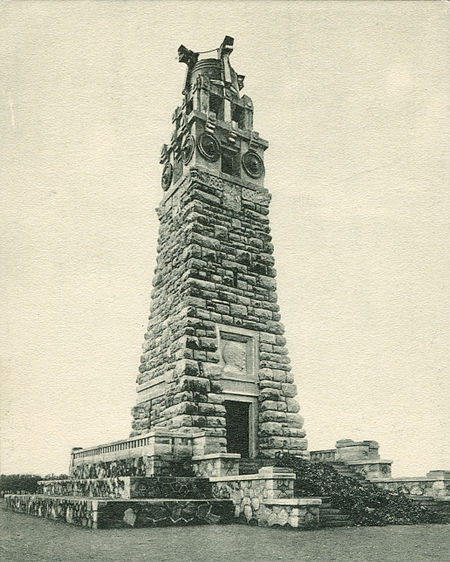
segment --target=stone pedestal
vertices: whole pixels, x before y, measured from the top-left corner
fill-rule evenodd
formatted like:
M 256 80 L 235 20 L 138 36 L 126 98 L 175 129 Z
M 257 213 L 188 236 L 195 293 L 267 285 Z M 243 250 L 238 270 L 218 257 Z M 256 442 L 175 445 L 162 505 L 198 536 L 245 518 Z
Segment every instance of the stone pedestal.
M 239 473 L 239 462 L 240 456 L 239 454 L 225 453 L 213 453 L 213 454 L 194 456 L 192 459 L 192 464 L 195 476 L 206 477 L 237 476 Z
M 371 460 L 380 458 L 378 453 L 379 445 L 377 441 L 367 440 L 356 442 L 350 439 L 343 439 L 336 442 L 336 454 L 334 460 L 348 462 L 346 461 L 361 460 Z

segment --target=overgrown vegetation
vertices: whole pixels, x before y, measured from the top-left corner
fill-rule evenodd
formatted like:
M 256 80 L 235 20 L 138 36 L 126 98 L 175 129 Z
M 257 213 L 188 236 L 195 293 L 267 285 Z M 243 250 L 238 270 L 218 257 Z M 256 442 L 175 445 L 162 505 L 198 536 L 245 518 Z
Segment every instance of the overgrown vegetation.
M 29 493 L 35 493 L 37 489 L 37 484 L 39 480 L 42 480 L 42 477 L 38 475 L 26 474 L 17 474 L 3 475 L 0 475 L 0 493 L 2 497 L 6 493 L 18 493 L 22 492 Z
M 367 526 L 372 525 L 379 526 L 392 524 L 399 525 L 426 523 L 438 523 L 442 522 L 439 514 L 411 499 L 402 492 L 395 493 L 383 490 L 371 482 L 341 475 L 331 466 L 325 463 L 315 463 L 285 453 L 277 455 L 276 465 L 289 468 L 296 474 L 296 480 L 294 486 L 296 497 L 307 497 L 316 496 L 327 497 L 333 508 L 339 509 L 350 517 L 355 524 Z
M 32 494 L 37 492 L 37 485 L 40 480 L 57 480 L 70 478 L 65 474 L 49 474 L 43 477 L 39 475 L 31 474 L 11 474 L 7 475 L 3 474 L 0 477 L 0 495 L 2 498 L 4 494 L 11 493 L 30 493 Z

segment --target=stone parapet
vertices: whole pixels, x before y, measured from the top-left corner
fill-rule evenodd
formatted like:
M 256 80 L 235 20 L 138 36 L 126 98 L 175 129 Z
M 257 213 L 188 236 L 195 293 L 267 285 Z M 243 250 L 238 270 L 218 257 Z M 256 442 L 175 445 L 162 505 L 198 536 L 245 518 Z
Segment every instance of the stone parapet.
M 415 498 L 428 497 L 438 500 L 450 500 L 450 471 L 431 471 L 424 477 L 383 478 L 372 479 L 373 483 L 385 490 L 393 492 L 401 492 Z
M 91 498 L 98 498 L 131 499 L 142 498 L 201 499 L 211 498 L 211 485 L 208 479 L 191 477 L 144 477 L 132 476 L 130 477 L 123 477 L 92 479 L 46 480 L 38 482 L 38 494 L 50 496 L 69 496 Z
M 158 468 L 164 466 L 164 461 L 175 461 L 188 460 L 194 455 L 198 455 L 215 451 L 221 447 L 221 438 L 211 429 L 203 430 L 196 428 L 175 429 L 156 428 L 144 435 L 88 448 L 74 448 L 71 453 L 70 474 L 76 477 L 89 477 L 92 465 L 99 468 L 98 474 L 90 477 L 131 476 L 148 476 L 162 473 Z M 113 469 L 113 473 L 108 468 Z

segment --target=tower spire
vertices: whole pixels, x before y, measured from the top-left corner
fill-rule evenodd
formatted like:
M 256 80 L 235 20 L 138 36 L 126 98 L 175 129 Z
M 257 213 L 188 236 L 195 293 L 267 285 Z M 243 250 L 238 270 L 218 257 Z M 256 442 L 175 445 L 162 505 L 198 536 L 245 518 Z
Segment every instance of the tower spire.
M 178 59 L 187 66 L 183 93 L 183 103 L 175 111 L 173 117 L 174 129 L 170 145 L 163 145 L 161 162 L 164 166 L 161 183 L 165 191 L 175 185 L 194 165 L 206 168 L 212 172 L 250 181 L 262 186 L 264 173 L 263 154 L 268 145 L 253 129 L 253 105 L 249 96 L 239 94 L 244 84 L 244 76 L 236 73 L 230 62 L 230 56 L 233 50 L 234 39 L 226 35 L 220 46 L 209 51 L 195 52 L 182 45 L 178 49 Z

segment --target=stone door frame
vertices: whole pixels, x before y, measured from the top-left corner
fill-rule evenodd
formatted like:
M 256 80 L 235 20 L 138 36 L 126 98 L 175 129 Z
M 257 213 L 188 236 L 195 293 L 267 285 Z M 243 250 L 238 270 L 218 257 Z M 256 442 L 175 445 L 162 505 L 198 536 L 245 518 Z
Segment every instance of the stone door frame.
M 224 401 L 229 401 L 240 402 L 249 404 L 249 458 L 253 458 L 257 457 L 258 449 L 257 437 L 258 429 L 258 401 L 257 397 L 228 393 L 222 394 Z

